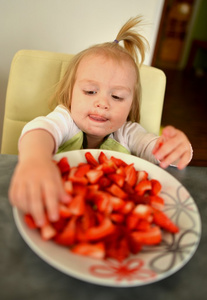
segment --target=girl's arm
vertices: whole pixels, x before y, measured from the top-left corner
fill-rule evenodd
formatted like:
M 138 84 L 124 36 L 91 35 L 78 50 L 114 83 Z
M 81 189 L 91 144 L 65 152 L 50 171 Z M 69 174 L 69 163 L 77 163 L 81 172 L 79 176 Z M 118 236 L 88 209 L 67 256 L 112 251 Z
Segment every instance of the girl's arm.
M 50 220 L 54 221 L 59 218 L 58 209 L 58 201 L 69 201 L 68 197 L 63 188 L 60 173 L 56 165 L 52 161 L 55 144 L 54 140 L 51 134 L 44 130 L 39 129 L 33 130 L 25 134 L 22 138 L 19 145 L 19 160 L 12 178 L 9 193 L 9 197 L 12 204 L 20 209 L 25 213 L 30 213 L 38 225 L 41 226 L 45 223 L 45 217 L 44 210 L 46 209 Z

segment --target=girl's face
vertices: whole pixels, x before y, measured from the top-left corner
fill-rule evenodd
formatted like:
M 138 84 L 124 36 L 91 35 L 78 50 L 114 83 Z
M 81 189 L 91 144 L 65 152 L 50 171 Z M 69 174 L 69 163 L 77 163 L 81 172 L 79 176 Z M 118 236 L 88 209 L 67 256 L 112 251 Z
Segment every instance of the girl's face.
M 74 121 L 81 130 L 86 133 L 86 135 L 101 140 L 109 134 L 115 131 L 123 125 L 127 118 L 132 104 L 133 99 L 136 76 L 135 70 L 130 63 L 124 60 L 119 62 L 101 55 L 91 55 L 83 58 L 80 63 L 77 70 L 75 83 L 73 89 L 71 105 L 71 115 Z

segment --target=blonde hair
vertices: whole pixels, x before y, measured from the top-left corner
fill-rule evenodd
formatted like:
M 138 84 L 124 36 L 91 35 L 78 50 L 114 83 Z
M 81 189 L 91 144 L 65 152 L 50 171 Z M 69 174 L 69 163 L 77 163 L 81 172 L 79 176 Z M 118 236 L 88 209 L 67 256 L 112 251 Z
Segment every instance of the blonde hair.
M 134 122 L 139 122 L 140 118 L 141 85 L 140 80 L 139 68 L 144 61 L 146 48 L 148 47 L 148 43 L 146 39 L 135 31 L 135 27 L 140 24 L 142 20 L 140 16 L 129 19 L 121 29 L 113 42 L 109 42 L 95 45 L 88 48 L 82 51 L 73 57 L 70 62 L 68 66 L 67 70 L 65 74 L 59 83 L 55 94 L 53 99 L 55 99 L 56 103 L 65 105 L 70 111 L 73 88 L 76 78 L 76 73 L 80 62 L 85 56 L 90 55 L 103 55 L 110 58 L 115 59 L 119 61 L 124 59 L 129 61 L 135 69 L 137 78 L 134 93 L 134 97 L 130 111 L 127 120 Z M 119 44 L 122 40 L 123 46 Z M 139 62 L 139 55 L 141 59 Z

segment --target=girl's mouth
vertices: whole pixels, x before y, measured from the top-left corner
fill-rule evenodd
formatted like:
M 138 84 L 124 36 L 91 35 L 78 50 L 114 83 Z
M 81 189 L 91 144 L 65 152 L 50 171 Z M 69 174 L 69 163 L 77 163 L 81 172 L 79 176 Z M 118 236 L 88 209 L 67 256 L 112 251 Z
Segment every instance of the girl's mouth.
M 108 119 L 102 116 L 94 114 L 90 114 L 89 117 L 91 120 L 98 122 L 106 122 Z

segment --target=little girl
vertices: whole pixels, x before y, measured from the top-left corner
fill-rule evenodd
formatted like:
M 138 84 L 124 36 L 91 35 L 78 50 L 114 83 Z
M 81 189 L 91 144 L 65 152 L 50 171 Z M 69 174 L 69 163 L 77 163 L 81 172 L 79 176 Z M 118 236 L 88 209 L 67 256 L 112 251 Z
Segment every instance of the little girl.
M 59 201 L 67 202 L 69 199 L 63 188 L 61 178 L 57 168 L 52 161 L 53 155 L 58 151 L 65 151 L 86 148 L 90 149 L 97 148 L 114 150 L 132 154 L 155 163 L 160 163 L 161 167 L 165 168 L 171 164 L 176 164 L 179 169 L 183 168 L 191 161 L 192 153 L 190 144 L 185 134 L 171 126 L 164 128 L 161 138 L 146 132 L 139 124 L 140 82 L 139 67 L 144 60 L 145 49 L 147 44 L 146 40 L 134 31 L 134 27 L 142 20 L 138 17 L 128 21 L 121 29 L 114 42 L 105 43 L 93 46 L 74 56 L 65 75 L 59 84 L 55 97 L 59 105 L 47 117 L 39 117 L 28 123 L 23 130 L 19 143 L 19 161 L 12 179 L 9 194 L 11 203 L 26 213 L 30 213 L 39 226 L 44 225 L 44 209 L 46 209 L 50 220 L 54 221 L 58 219 L 58 205 Z M 138 58 L 137 49 L 141 58 L 140 64 Z M 123 48 L 118 42 L 123 41 Z

